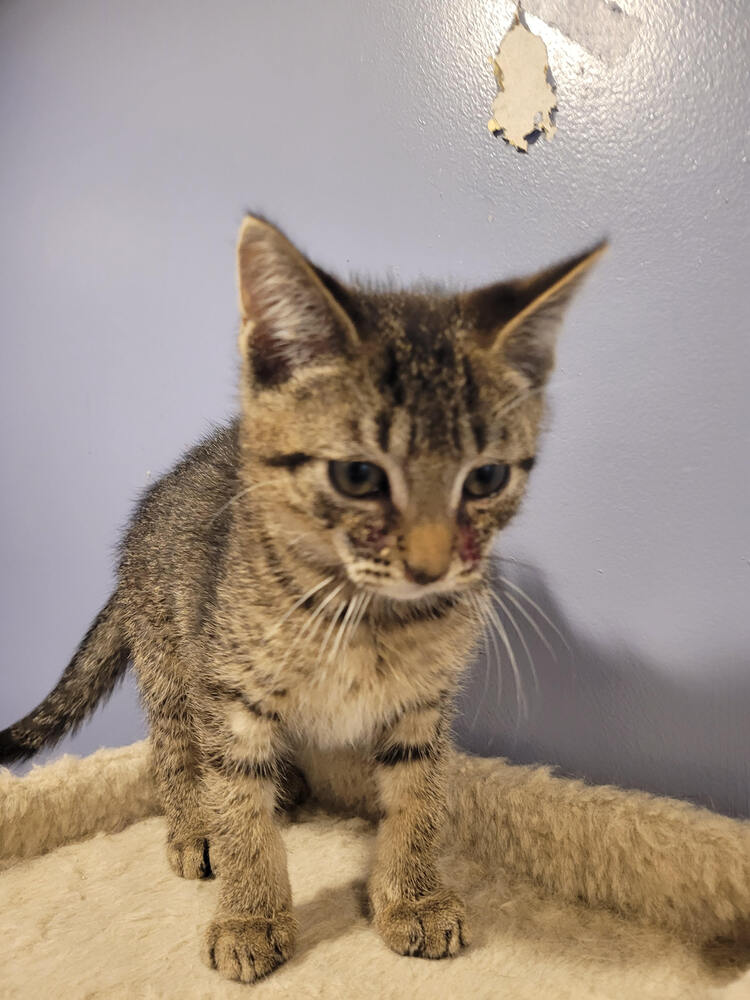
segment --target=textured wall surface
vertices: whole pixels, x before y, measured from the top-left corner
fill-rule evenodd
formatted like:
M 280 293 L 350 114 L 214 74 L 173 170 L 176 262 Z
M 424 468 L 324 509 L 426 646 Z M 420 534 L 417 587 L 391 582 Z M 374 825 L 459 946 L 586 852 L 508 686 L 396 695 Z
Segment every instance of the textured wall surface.
M 527 3 L 529 25 L 546 39 L 559 96 L 558 135 L 520 155 L 489 135 L 485 127 L 496 86 L 487 60 L 511 21 L 511 4 L 478 0 L 276 3 L 119 0 L 7 0 L 0 8 L 0 207 L 4 235 L 0 251 L 0 411 L 3 469 L 0 726 L 12 722 L 47 693 L 111 587 L 113 550 L 135 496 L 188 445 L 233 410 L 235 398 L 234 236 L 244 207 L 255 206 L 277 220 L 324 266 L 410 280 L 423 276 L 468 284 L 536 268 L 608 234 L 613 245 L 569 313 L 553 386 L 550 426 L 522 516 L 500 545 L 509 579 L 521 585 L 565 635 L 570 652 L 542 618 L 555 658 L 513 606 L 536 665 L 536 688 L 521 643 L 509 623 L 528 709 L 519 713 L 510 664 L 482 656 L 469 677 L 456 727 L 461 741 L 476 751 L 558 763 L 564 771 L 689 798 L 731 813 L 750 814 L 750 574 L 748 204 L 746 141 L 748 27 L 742 3 L 623 0 L 618 11 L 596 1 Z M 128 684 L 65 749 L 124 743 L 144 732 L 133 687 Z

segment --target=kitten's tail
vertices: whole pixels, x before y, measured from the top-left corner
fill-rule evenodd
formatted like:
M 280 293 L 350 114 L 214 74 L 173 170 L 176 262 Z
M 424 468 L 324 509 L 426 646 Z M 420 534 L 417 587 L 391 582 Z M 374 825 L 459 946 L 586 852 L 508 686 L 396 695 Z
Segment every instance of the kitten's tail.
M 22 719 L 0 733 L 0 765 L 28 759 L 44 747 L 57 743 L 66 733 L 79 727 L 99 703 L 110 695 L 127 668 L 129 657 L 129 647 L 121 625 L 118 595 L 116 591 L 94 621 L 54 689 L 38 706 Z

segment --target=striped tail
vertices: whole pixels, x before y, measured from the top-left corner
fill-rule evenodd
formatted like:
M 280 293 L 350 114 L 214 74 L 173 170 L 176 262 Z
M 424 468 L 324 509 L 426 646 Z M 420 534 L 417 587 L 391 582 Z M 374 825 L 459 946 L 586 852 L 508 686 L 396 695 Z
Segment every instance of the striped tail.
M 0 733 L 0 764 L 7 764 L 28 759 L 44 747 L 54 745 L 67 733 L 78 728 L 102 700 L 108 698 L 128 666 L 129 648 L 121 626 L 116 591 L 94 621 L 54 689 L 37 707 L 22 719 Z

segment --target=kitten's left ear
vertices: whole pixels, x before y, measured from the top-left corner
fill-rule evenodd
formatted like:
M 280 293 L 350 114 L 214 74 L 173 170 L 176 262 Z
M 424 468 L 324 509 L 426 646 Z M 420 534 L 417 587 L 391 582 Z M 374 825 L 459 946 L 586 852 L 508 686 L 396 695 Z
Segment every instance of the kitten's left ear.
M 507 362 L 527 377 L 533 387 L 544 385 L 554 365 L 556 336 L 566 307 L 588 271 L 608 246 L 605 240 L 589 250 L 529 277 L 484 287 L 462 296 L 461 303 L 466 322 L 474 329 L 480 346 L 494 353 L 502 353 Z
M 281 385 L 303 366 L 320 363 L 351 352 L 357 344 L 357 336 L 352 320 L 335 296 L 344 297 L 346 292 L 335 280 L 312 266 L 307 260 L 277 228 L 260 218 L 248 214 L 239 232 L 237 253 L 239 302 L 242 320 L 241 351 L 248 352 L 253 380 L 259 388 L 271 388 Z

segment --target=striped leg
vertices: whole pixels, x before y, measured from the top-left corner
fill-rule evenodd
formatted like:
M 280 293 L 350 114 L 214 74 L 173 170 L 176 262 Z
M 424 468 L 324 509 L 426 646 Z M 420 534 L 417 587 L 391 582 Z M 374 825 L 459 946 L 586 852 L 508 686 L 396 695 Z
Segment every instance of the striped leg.
M 192 879 L 206 877 L 211 874 L 205 818 L 201 806 L 201 770 L 192 717 L 180 665 L 173 656 L 163 653 L 154 658 L 153 651 L 147 663 L 135 663 L 140 677 L 147 676 L 147 683 L 142 684 L 149 718 L 154 772 L 167 822 L 167 854 L 170 865 L 177 875 Z
M 442 886 L 437 869 L 437 856 L 442 818 L 444 813 L 443 762 L 448 743 L 440 706 L 427 706 L 412 710 L 400 718 L 383 739 L 375 755 L 377 784 L 384 816 L 379 827 L 375 863 L 369 886 L 375 924 L 386 943 L 400 954 L 437 958 L 456 954 L 468 940 L 464 906 L 455 894 Z
M 212 850 L 216 848 L 220 878 L 219 908 L 206 934 L 203 956 L 206 963 L 227 978 L 248 983 L 265 976 L 292 955 L 296 926 L 291 911 L 291 891 L 287 872 L 285 849 L 274 817 L 280 743 L 279 718 L 272 714 L 265 715 L 256 705 L 251 709 L 235 703 L 228 709 L 216 735 L 216 744 L 208 763 L 205 785 L 207 805 L 209 809 Z

